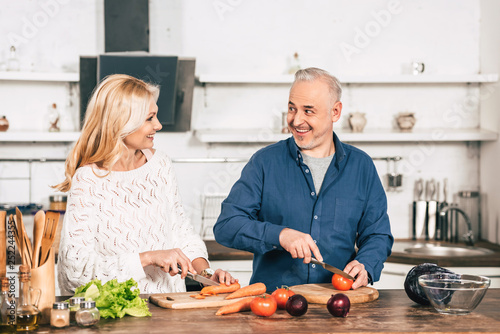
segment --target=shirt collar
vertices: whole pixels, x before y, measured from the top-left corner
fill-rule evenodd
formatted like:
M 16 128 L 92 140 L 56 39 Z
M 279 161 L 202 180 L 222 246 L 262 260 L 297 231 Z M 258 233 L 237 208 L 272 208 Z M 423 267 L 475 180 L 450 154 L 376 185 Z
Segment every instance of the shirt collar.
M 334 131 L 333 134 L 333 139 L 335 147 L 335 151 L 334 162 L 338 169 L 340 163 L 342 162 L 345 157 L 345 151 L 342 143 Z M 302 160 L 302 154 L 299 148 L 295 142 L 294 138 L 292 135 L 288 140 L 288 144 L 290 153 L 293 158 L 300 167 Z

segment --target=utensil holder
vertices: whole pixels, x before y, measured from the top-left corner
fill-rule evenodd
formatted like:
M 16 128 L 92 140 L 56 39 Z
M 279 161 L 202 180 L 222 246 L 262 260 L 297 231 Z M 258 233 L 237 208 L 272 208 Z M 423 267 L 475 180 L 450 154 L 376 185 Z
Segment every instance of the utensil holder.
M 52 247 L 49 252 L 47 260 L 43 265 L 31 270 L 31 284 L 32 288 L 41 290 L 41 296 L 38 304 L 38 308 L 41 312 L 41 318 L 38 324 L 46 324 L 50 323 L 50 316 L 52 307 L 55 300 L 55 249 Z

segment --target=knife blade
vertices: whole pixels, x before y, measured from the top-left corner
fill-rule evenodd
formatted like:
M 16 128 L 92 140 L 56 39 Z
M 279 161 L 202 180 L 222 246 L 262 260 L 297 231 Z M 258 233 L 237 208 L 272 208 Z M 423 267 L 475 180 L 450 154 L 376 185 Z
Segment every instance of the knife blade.
M 212 280 L 200 275 L 191 273 L 192 272 L 188 272 L 187 275 L 189 278 L 204 285 L 212 285 L 210 286 L 216 285 L 220 285 L 220 284 Z M 178 274 L 181 274 L 182 272 L 181 268 L 179 266 L 178 268 Z
M 325 269 L 329 271 L 340 275 L 343 276 L 343 277 L 354 281 L 355 279 L 351 276 L 343 271 L 335 267 L 320 261 L 314 258 L 311 258 L 311 263 L 313 263 L 321 266 Z

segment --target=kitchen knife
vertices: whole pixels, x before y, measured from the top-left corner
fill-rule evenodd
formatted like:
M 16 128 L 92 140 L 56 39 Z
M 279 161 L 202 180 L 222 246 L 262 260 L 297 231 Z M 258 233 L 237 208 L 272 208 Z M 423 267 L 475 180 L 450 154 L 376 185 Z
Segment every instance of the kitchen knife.
M 420 178 L 416 181 L 415 188 L 416 203 L 415 207 L 416 211 L 415 216 L 415 223 L 416 239 L 424 238 L 425 234 L 425 215 L 427 204 L 425 200 L 423 195 L 424 189 L 423 179 Z
M 428 234 L 429 240 L 434 240 L 435 236 L 436 227 L 437 205 L 437 190 L 438 186 L 436 183 L 435 179 L 431 179 L 429 186 L 428 213 Z
M 212 285 L 210 286 L 216 285 L 220 285 L 220 284 L 214 281 L 203 276 L 197 274 L 193 274 L 190 272 L 188 272 L 187 275 L 189 278 L 204 285 Z M 178 274 L 181 274 L 182 272 L 181 268 L 179 266 L 178 270 L 179 270 Z
M 325 269 L 329 271 L 340 275 L 343 276 L 343 277 L 354 281 L 355 279 L 351 276 L 343 271 L 335 267 L 320 261 L 314 258 L 311 258 L 311 263 L 313 263 L 321 266 Z

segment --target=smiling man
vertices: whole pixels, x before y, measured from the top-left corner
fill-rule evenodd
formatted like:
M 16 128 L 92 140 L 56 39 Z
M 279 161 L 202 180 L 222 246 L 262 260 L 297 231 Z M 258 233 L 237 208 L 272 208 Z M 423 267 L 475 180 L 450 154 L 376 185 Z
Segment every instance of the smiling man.
M 214 229 L 216 241 L 228 247 L 254 252 L 252 283 L 264 282 L 270 291 L 282 285 L 331 282 L 332 274 L 321 267 L 310 263 L 312 257 L 342 269 L 356 279 L 352 287 L 354 289 L 379 280 L 383 264 L 391 252 L 393 241 L 388 217 L 386 196 L 372 160 L 367 154 L 352 146 L 342 143 L 333 131 L 333 123 L 340 119 L 342 109 L 340 84 L 336 78 L 322 69 L 308 68 L 297 72 L 289 94 L 287 121 L 292 137 L 264 148 L 255 153 L 243 170 L 241 176 L 222 205 L 222 210 Z

